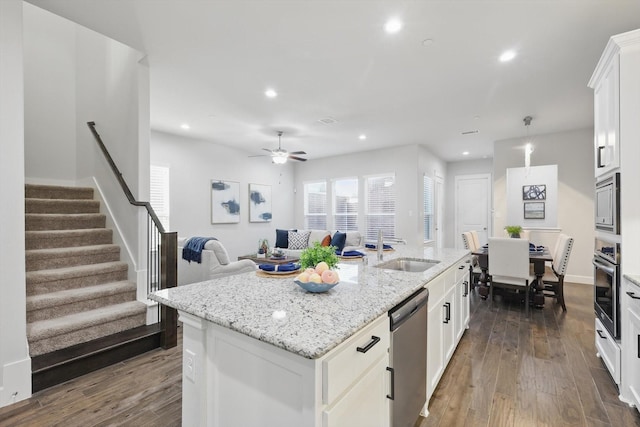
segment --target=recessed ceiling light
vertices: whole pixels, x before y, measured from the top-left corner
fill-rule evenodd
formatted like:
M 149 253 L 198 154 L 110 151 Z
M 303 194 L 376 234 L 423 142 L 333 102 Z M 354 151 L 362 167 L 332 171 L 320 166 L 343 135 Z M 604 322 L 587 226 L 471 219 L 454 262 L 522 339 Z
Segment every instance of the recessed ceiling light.
M 190 125 L 186 123 L 184 123 L 180 125 L 180 128 L 185 130 L 189 130 L 190 129 Z
M 357 137 L 361 140 L 366 140 L 367 138 L 368 137 L 364 134 L 361 134 Z
M 391 18 L 385 23 L 384 28 L 387 33 L 392 34 L 399 32 L 402 29 L 403 25 L 402 21 L 396 18 Z
M 503 52 L 499 58 L 500 61 L 502 62 L 506 62 L 510 61 L 515 58 L 516 54 L 515 51 L 511 50 L 506 50 L 508 51 Z
M 467 151 L 465 151 L 463 152 L 462 153 L 463 156 L 468 156 L 469 154 L 469 152 Z
M 274 98 L 278 96 L 277 92 L 273 89 L 270 88 L 265 91 L 265 96 L 267 96 L 269 98 Z
M 433 39 L 427 38 L 422 41 L 422 45 L 426 47 L 432 45 L 434 43 Z

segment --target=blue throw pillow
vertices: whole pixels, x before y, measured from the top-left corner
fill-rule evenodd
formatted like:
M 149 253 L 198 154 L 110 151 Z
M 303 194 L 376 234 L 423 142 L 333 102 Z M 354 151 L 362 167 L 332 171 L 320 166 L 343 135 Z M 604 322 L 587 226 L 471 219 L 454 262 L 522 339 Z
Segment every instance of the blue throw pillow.
M 282 248 L 288 248 L 288 236 L 289 230 L 276 229 L 276 238 L 275 247 Z M 292 231 L 297 231 L 295 230 L 291 230 Z
M 330 246 L 333 246 L 337 248 L 337 250 L 342 251 L 344 248 L 346 241 L 346 233 L 342 233 L 338 231 L 333 235 L 333 236 L 331 240 Z

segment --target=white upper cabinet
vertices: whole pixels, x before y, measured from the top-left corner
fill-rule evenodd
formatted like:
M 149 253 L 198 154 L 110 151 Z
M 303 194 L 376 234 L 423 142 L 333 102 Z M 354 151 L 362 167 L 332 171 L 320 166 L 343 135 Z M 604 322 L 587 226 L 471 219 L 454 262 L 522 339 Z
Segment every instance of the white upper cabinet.
M 595 73 L 590 84 L 594 90 L 594 145 L 595 175 L 597 177 L 618 168 L 620 163 L 619 138 L 620 109 L 619 96 L 620 90 L 619 81 L 619 59 L 618 52 L 607 57 L 607 62 L 599 73 Z

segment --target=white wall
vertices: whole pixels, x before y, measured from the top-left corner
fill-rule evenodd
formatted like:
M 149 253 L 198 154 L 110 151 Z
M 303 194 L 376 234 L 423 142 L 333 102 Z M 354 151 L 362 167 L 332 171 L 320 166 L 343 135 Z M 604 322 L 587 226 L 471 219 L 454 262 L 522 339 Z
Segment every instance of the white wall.
M 476 160 L 469 160 L 447 163 L 447 172 L 445 186 L 445 217 L 446 219 L 444 223 L 446 237 L 444 247 L 455 247 L 459 244 L 457 240 L 462 238 L 455 233 L 455 177 L 463 175 L 491 174 L 493 170 L 493 159 L 478 159 Z
M 103 197 L 102 211 L 108 214 L 108 227 L 114 228 L 115 242 L 123 246 L 123 259 L 129 263 L 129 279 L 141 281 L 145 266 L 137 262 L 146 240 L 139 233 L 139 229 L 146 229 L 146 220 L 141 209 L 130 205 L 127 199 L 86 124 L 95 120 L 99 133 L 136 199 L 148 200 L 149 71 L 147 64 L 140 64 L 143 54 L 120 43 L 25 2 L 24 7 L 25 58 L 25 170 L 27 182 L 92 186 L 99 189 Z
M 26 299 L 24 249 L 24 130 L 23 53 L 22 0 L 1 0 L 0 5 L 0 201 L 0 267 L 0 407 L 28 398 L 31 394 L 31 364 L 28 352 L 26 336 Z
M 593 253 L 594 235 L 593 214 L 594 210 L 593 199 L 594 187 L 593 166 L 593 128 L 544 135 L 539 135 L 531 137 L 535 150 L 531 157 L 531 166 L 558 164 L 558 190 L 557 201 L 558 213 L 557 224 L 562 233 L 568 234 L 574 238 L 574 245 L 569 262 L 566 280 L 581 283 L 593 283 L 591 261 Z M 520 167 L 524 166 L 524 145 L 522 137 L 494 142 L 493 180 L 494 204 L 493 230 L 494 236 L 507 225 L 506 174 L 507 168 Z M 533 231 L 530 239 L 539 245 L 537 240 L 546 238 Z
M 313 160 L 295 165 L 296 198 L 295 203 L 295 227 L 304 228 L 304 182 L 326 179 L 329 186 L 332 179 L 351 177 L 357 177 L 361 178 L 365 176 L 386 173 L 395 173 L 396 179 L 396 235 L 407 240 L 410 245 L 422 245 L 423 241 L 422 217 L 423 211 L 422 177 L 423 171 L 432 176 L 434 170 L 446 171 L 446 165 L 422 147 L 413 145 L 390 149 L 376 150 Z M 359 216 L 364 215 L 364 200 L 362 191 L 359 198 L 361 199 Z M 364 190 L 362 184 L 359 189 Z
M 238 256 L 257 251 L 258 239 L 267 238 L 271 246 L 275 243 L 275 228 L 294 228 L 294 201 L 293 166 L 289 163 L 282 165 L 273 165 L 268 157 L 249 158 L 247 153 L 236 149 L 207 141 L 188 138 L 161 132 L 151 131 L 151 164 L 170 167 L 170 215 L 171 231 L 176 231 L 180 237 L 209 236 L 218 238 L 224 245 L 233 261 Z M 241 220 L 236 224 L 211 224 L 211 196 L 210 183 L 211 179 L 240 182 Z M 249 207 L 248 194 L 248 183 L 272 185 L 273 221 L 265 223 L 249 223 L 248 211 Z

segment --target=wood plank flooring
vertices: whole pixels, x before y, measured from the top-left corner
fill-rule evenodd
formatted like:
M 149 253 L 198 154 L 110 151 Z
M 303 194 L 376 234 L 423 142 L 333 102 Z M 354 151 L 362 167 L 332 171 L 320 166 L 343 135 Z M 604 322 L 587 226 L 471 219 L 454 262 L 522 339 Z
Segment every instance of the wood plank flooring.
M 472 311 L 470 328 L 463 337 L 429 404 L 430 417 L 419 419 L 415 427 L 482 426 L 486 427 L 509 426 L 547 426 L 640 427 L 640 416 L 637 410 L 629 407 L 618 399 L 618 391 L 600 359 L 596 357 L 594 341 L 594 318 L 591 286 L 565 283 L 566 314 L 552 298 L 547 298 L 544 309 L 532 309 L 528 320 L 524 314 L 524 308 L 520 303 L 496 297 L 494 309 L 490 310 L 490 303 L 472 294 Z
M 618 401 L 617 390 L 601 362 L 595 355 L 593 322 L 592 287 L 583 285 L 564 284 L 568 311 L 564 314 L 551 298 L 543 310 L 531 310 L 529 319 L 525 318 L 523 308 L 519 304 L 502 301 L 497 297 L 494 311 L 489 309 L 490 304 L 472 293 L 472 312 L 470 329 L 464 335 L 430 403 L 430 416 L 419 420 L 415 427 L 485 426 L 537 426 L 640 427 L 638 411 Z M 31 398 L 0 410 L 0 427 L 17 426 L 181 426 L 181 331 L 180 327 L 178 347 L 167 351 L 156 350 L 34 394 Z

